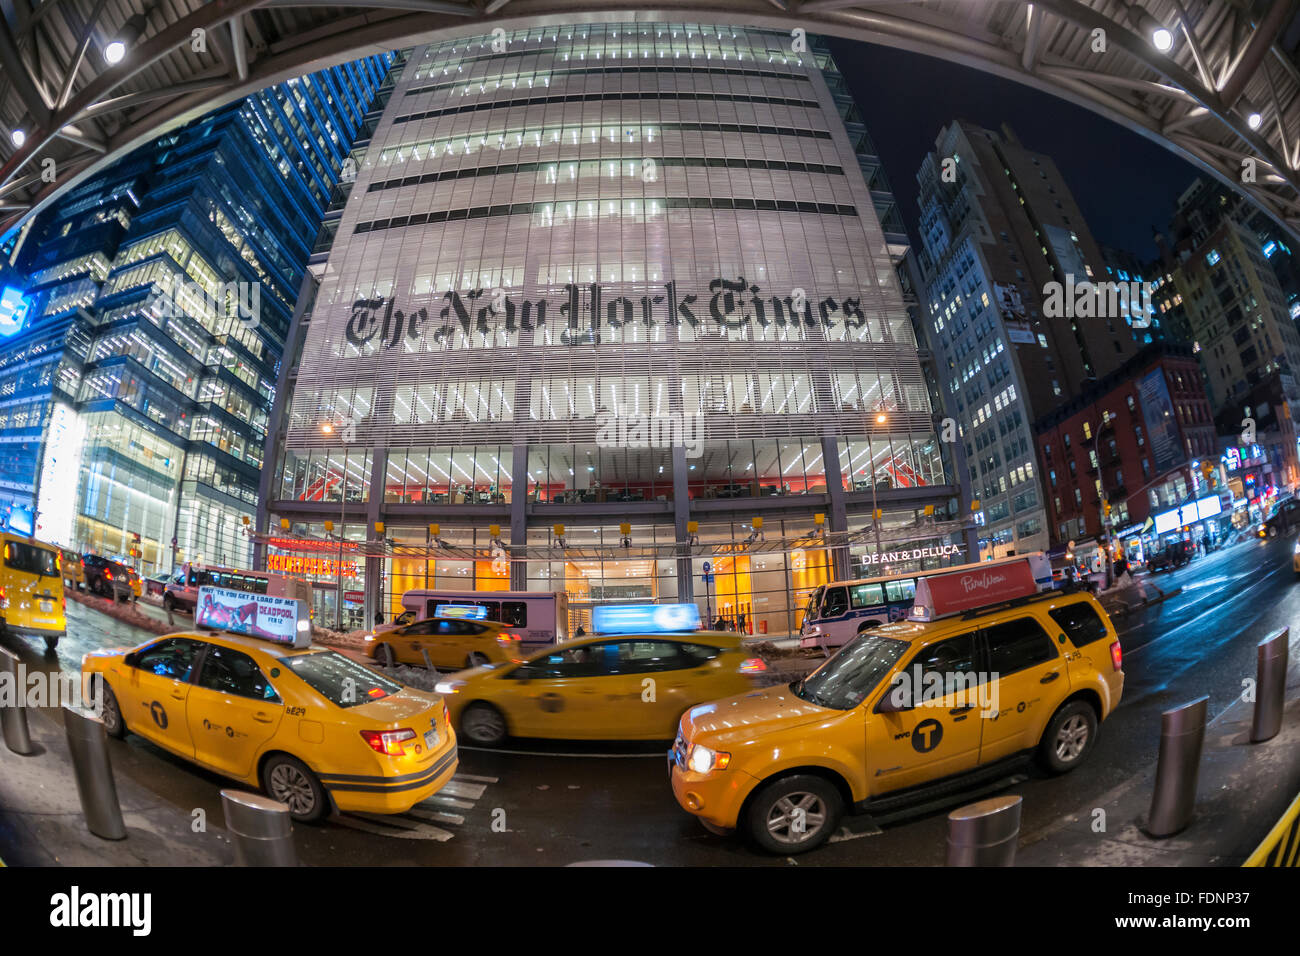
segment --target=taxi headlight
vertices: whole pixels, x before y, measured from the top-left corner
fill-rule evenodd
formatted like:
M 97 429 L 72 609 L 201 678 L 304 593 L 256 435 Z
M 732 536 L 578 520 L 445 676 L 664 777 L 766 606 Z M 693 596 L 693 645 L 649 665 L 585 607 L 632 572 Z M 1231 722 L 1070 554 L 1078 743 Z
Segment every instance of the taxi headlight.
M 466 682 L 459 680 L 446 680 L 435 683 L 435 692 L 443 695 L 454 694 L 458 692 L 460 688 L 464 686 Z
M 1300 540 L 1297 540 L 1296 544 L 1294 548 L 1294 554 L 1300 555 Z
M 691 745 L 687 761 L 688 768 L 696 773 L 706 774 L 716 769 L 721 770 L 728 766 L 730 759 L 729 753 L 715 751 L 699 744 Z

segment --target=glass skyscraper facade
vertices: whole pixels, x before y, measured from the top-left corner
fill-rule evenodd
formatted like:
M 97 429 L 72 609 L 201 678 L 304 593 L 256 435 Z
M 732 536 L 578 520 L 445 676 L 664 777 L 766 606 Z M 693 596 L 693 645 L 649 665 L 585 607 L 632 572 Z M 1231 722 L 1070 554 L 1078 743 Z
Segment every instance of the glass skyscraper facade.
M 357 179 L 336 225 L 314 300 L 301 317 L 302 350 L 283 423 L 274 424 L 275 472 L 267 504 L 268 562 L 321 553 L 318 612 L 339 617 L 333 595 L 343 594 L 345 626 L 397 611 L 401 593 L 415 586 L 568 591 L 576 627 L 594 604 L 632 600 L 697 601 L 702 612 L 772 634 L 792 630 L 811 587 L 870 563 L 878 542 L 947 537 L 915 528 L 957 506 L 944 466 L 899 275 L 907 242 L 866 132 L 825 48 L 794 51 L 789 34 L 688 24 L 613 24 L 541 28 L 453 41 L 413 50 L 370 140 L 357 153 Z
M 1 493 L 9 507 L 35 512 L 34 533 L 42 540 L 128 560 L 147 575 L 186 561 L 249 567 L 253 551 L 245 519 L 254 516 L 268 420 L 285 340 L 317 231 L 335 183 L 386 71 L 386 57 L 373 57 L 276 85 L 166 135 L 68 193 L 23 236 L 16 254 L 28 308 L 25 329 L 0 343 L 0 424 L 4 433 Z

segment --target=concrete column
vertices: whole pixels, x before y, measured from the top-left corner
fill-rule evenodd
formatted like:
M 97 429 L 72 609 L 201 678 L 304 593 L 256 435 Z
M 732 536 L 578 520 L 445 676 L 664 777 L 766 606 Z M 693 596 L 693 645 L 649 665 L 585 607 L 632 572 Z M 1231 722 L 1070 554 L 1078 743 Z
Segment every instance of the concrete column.
M 847 515 L 838 448 L 838 439 L 832 432 L 822 435 L 822 454 L 825 465 L 826 481 L 830 499 L 830 512 L 827 516 L 827 529 L 830 533 L 847 531 Z M 846 580 L 850 578 L 850 560 L 847 546 L 830 548 L 830 553 L 834 580 Z
M 373 451 L 370 478 L 370 490 L 365 510 L 366 520 L 365 539 L 370 540 L 375 535 L 374 524 L 385 519 L 383 508 L 384 492 L 388 453 L 386 449 L 377 447 Z M 364 607 L 363 627 L 370 627 L 373 623 L 376 610 L 380 609 L 382 597 L 381 579 L 385 558 L 367 556 L 365 560 Z M 337 597 L 342 606 L 342 593 Z
M 690 516 L 688 486 L 689 468 L 683 446 L 673 446 L 672 453 L 673 496 L 675 537 L 679 547 L 684 546 L 689 538 L 687 527 Z M 678 598 L 679 603 L 690 603 L 694 601 L 692 570 L 692 562 L 689 557 L 678 557 L 676 563 Z
M 517 558 L 526 554 L 527 534 L 526 517 L 527 495 L 527 460 L 528 446 L 520 444 L 512 447 L 512 488 L 509 541 L 512 558 Z M 512 590 L 521 591 L 527 590 L 527 567 L 526 562 L 515 560 L 511 562 L 510 585 Z

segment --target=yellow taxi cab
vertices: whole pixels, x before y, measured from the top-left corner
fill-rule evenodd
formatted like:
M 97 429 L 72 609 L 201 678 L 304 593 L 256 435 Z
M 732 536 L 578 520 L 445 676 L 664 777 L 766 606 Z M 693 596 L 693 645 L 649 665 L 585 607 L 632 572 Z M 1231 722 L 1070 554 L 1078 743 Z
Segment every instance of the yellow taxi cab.
M 202 631 L 166 635 L 129 651 L 117 650 L 86 654 L 82 667 L 85 694 L 97 706 L 109 735 L 120 738 L 130 731 L 200 766 L 253 787 L 288 805 L 294 819 L 312 823 L 336 809 L 387 814 L 404 812 L 441 789 L 458 769 L 458 744 L 442 697 L 399 684 L 332 649 L 311 645 L 306 611 L 296 625 L 302 638 L 288 644 L 248 635 Z
M 62 575 L 65 586 L 80 590 L 84 589 L 85 582 L 84 561 L 78 552 L 62 548 L 60 555 Z
M 811 850 L 833 835 L 846 808 L 883 809 L 960 787 L 968 775 L 1000 775 L 1006 765 L 1036 753 L 1050 772 L 1062 773 L 1080 765 L 1093 746 L 1100 723 L 1118 706 L 1123 684 L 1120 643 L 1105 610 L 1090 594 L 1038 589 L 1033 575 L 1001 562 L 922 580 L 909 618 L 861 634 L 808 676 L 793 683 L 699 705 L 685 713 L 668 760 L 672 789 L 679 804 L 716 833 L 741 829 L 766 851 L 788 854 Z M 1006 595 L 998 604 L 971 604 L 969 594 Z M 936 614 L 937 606 L 957 609 Z
M 423 652 L 427 652 L 434 668 L 456 669 L 477 667 L 490 663 L 504 663 L 520 659 L 520 636 L 502 624 L 483 620 L 448 619 L 436 617 L 422 620 L 366 636 L 366 652 L 369 657 L 381 663 L 387 662 L 389 653 L 395 663 L 425 667 Z
M 27 637 L 43 637 L 48 651 L 53 651 L 66 631 L 66 604 L 59 549 L 31 538 L 0 531 L 0 542 L 3 546 L 3 557 L 0 561 L 0 631 Z
M 697 702 L 753 689 L 755 676 L 767 668 L 761 659 L 746 655 L 739 635 L 729 633 L 693 632 L 604 635 L 577 639 L 535 654 L 522 661 L 486 665 L 437 683 L 436 690 L 448 698 L 452 719 L 462 738 L 479 746 L 496 746 L 509 735 L 520 737 L 601 740 L 671 740 L 682 714 Z

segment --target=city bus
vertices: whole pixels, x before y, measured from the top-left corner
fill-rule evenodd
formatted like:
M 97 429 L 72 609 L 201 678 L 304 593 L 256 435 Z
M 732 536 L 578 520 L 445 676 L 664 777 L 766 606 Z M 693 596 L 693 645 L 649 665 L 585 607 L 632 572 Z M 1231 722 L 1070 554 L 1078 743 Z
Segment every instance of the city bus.
M 262 594 L 304 601 L 311 607 L 311 584 L 306 580 L 281 574 L 219 567 L 209 567 L 187 563 L 171 577 L 164 590 L 163 605 L 169 611 L 193 612 L 198 600 L 198 588 L 204 586 L 212 586 L 254 594 Z
M 1037 552 L 993 561 L 900 574 L 833 582 L 817 587 L 809 597 L 800 631 L 800 646 L 804 648 L 820 648 L 827 651 L 841 646 L 868 629 L 905 618 L 912 605 L 918 579 L 933 575 L 980 568 L 992 568 L 1011 562 L 1021 562 L 1029 557 L 1036 584 L 1042 590 L 1054 586 L 1050 562 L 1045 553 Z
M 394 623 L 398 625 L 416 620 L 438 617 L 440 608 L 446 605 L 484 608 L 486 612 L 482 620 L 503 624 L 519 637 L 524 645 L 541 645 L 561 642 L 569 640 L 569 625 L 568 597 L 566 592 L 515 591 L 428 590 L 406 591 L 400 600 L 404 611 Z

